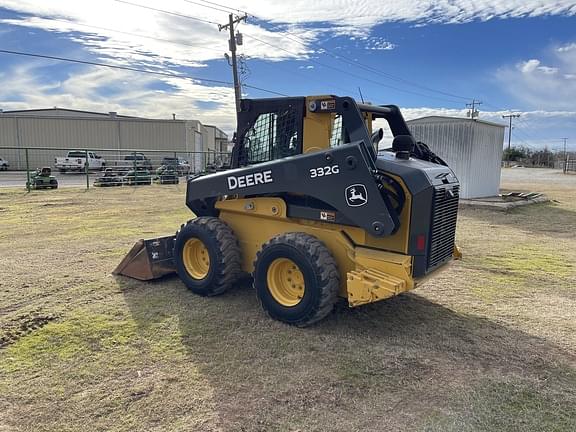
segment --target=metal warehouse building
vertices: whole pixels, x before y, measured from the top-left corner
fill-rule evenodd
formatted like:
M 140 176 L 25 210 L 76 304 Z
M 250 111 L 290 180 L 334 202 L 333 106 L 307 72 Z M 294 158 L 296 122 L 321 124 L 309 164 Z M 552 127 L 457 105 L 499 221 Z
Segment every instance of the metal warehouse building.
M 426 143 L 432 151 L 445 160 L 454 171 L 461 183 L 461 198 L 477 198 L 497 195 L 499 191 L 505 125 L 475 119 L 434 116 L 430 116 L 408 121 L 407 123 L 416 140 Z
M 51 166 L 56 156 L 65 156 L 65 149 L 90 149 L 98 152 L 99 149 L 116 149 L 119 156 L 122 150 L 130 149 L 149 150 L 167 150 L 166 156 L 173 156 L 174 151 L 182 152 L 181 156 L 187 158 L 197 171 L 206 160 L 206 154 L 227 152 L 228 138 L 226 134 L 215 126 L 205 125 L 195 120 L 177 120 L 149 119 L 119 115 L 115 112 L 105 113 L 90 112 L 58 108 L 0 112 L 0 155 L 10 161 L 12 169 L 26 169 L 25 151 L 1 149 L 4 147 L 15 147 L 22 149 L 29 147 L 55 148 L 54 151 L 29 150 L 30 167 Z M 103 157 L 114 157 L 105 153 Z M 162 154 L 155 154 L 159 159 Z

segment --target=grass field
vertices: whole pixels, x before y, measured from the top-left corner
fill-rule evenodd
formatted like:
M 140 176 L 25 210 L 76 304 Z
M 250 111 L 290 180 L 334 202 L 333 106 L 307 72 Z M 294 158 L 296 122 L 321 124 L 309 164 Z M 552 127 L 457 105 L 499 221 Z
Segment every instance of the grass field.
M 459 216 L 458 240 L 465 258 L 412 293 L 356 309 L 341 307 L 314 328 L 297 329 L 270 320 L 261 310 L 248 282 L 218 298 L 202 298 L 189 293 L 176 277 L 148 284 L 109 275 L 136 239 L 173 233 L 190 215 L 184 205 L 184 186 L 154 186 L 137 189 L 33 191 L 0 190 L 0 431 L 575 431 L 576 423 L 576 178 L 548 171 L 508 169 L 504 173 L 504 188 L 546 192 L 554 202 L 521 208 L 508 213 L 465 208 Z

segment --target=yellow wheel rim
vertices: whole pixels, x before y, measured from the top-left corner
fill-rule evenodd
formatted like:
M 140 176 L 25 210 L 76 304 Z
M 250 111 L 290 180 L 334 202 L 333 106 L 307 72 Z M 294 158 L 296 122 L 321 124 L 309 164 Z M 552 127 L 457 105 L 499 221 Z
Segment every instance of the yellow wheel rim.
M 197 238 L 188 239 L 184 245 L 182 255 L 183 263 L 186 270 L 191 277 L 195 279 L 204 279 L 208 274 L 210 266 L 210 259 L 208 251 L 203 242 Z
M 276 258 L 270 265 L 267 272 L 267 283 L 270 293 L 277 302 L 286 307 L 291 307 L 300 303 L 304 295 L 305 289 L 305 284 L 304 277 L 298 266 L 291 260 L 287 258 Z

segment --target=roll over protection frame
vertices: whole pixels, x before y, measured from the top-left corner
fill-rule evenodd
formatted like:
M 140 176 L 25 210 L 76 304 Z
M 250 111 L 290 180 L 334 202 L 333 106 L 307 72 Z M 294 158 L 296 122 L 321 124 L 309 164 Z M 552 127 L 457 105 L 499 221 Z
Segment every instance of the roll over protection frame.
M 318 199 L 336 210 L 375 237 L 379 237 L 393 234 L 399 227 L 398 215 L 386 194 L 382 192 L 376 164 L 377 156 L 362 113 L 370 113 L 375 118 L 383 118 L 387 120 L 394 135 L 411 135 L 397 105 L 376 106 L 359 104 L 350 97 L 327 96 L 306 105 L 306 98 L 300 97 L 261 99 L 255 100 L 247 99 L 241 100 L 241 109 L 238 115 L 238 129 L 233 150 L 230 170 L 209 175 L 193 177 L 188 182 L 186 203 L 188 207 L 199 216 L 208 215 L 217 216 L 218 212 L 214 205 L 217 200 L 227 195 L 234 194 L 249 196 L 259 196 L 269 194 L 302 194 Z M 246 135 L 254 126 L 260 114 L 284 113 L 294 109 L 295 121 L 295 156 L 289 156 L 249 165 Z M 306 109 L 312 112 L 333 113 L 340 115 L 350 142 L 337 147 L 302 155 L 303 126 Z M 314 178 L 309 175 L 313 169 L 337 164 L 342 174 Z M 366 193 L 366 203 L 359 205 L 352 205 L 347 195 L 352 186 Z M 251 181 L 267 172 L 272 181 L 265 183 Z M 246 179 L 246 186 L 231 189 L 231 185 L 240 184 L 239 178 Z M 330 104 L 321 103 L 329 100 Z

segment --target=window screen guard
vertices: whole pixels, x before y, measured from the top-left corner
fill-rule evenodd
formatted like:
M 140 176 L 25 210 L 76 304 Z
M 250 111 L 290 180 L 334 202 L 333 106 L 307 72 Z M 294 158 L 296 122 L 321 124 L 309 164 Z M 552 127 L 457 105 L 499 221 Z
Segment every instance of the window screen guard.
M 253 127 L 249 129 L 244 138 L 244 146 L 247 151 L 248 164 L 253 164 L 277 159 L 298 154 L 298 131 L 296 125 L 296 119 L 294 110 L 288 109 L 284 109 L 275 112 L 265 113 L 259 115 Z
M 239 138 L 240 145 L 236 166 L 242 166 L 256 164 L 299 154 L 302 150 L 302 137 L 304 98 L 283 98 L 281 99 L 243 100 L 243 110 L 239 114 Z

